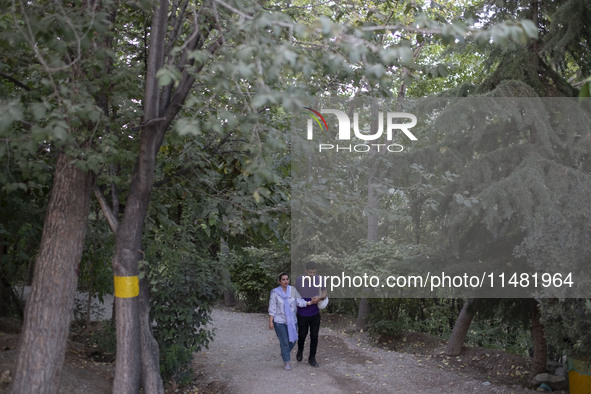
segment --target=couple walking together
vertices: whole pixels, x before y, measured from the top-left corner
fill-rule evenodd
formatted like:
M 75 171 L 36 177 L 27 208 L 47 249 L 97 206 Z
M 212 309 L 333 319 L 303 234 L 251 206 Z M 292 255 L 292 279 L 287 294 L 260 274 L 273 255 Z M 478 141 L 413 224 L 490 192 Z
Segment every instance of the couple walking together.
M 302 361 L 304 346 L 308 331 L 310 332 L 310 350 L 308 358 L 308 363 L 314 367 L 320 366 L 315 357 L 318 343 L 318 336 L 321 319 L 318 304 L 326 299 L 326 288 L 320 282 L 320 278 L 316 278 L 316 262 L 307 262 L 305 269 L 305 276 L 301 276 L 296 279 L 295 287 L 289 285 L 290 279 L 288 273 L 281 273 L 278 278 L 281 285 L 271 291 L 269 302 L 269 329 L 275 330 L 280 344 L 281 354 L 286 370 L 290 370 L 290 353 L 297 340 L 298 346 L 296 357 L 298 362 Z

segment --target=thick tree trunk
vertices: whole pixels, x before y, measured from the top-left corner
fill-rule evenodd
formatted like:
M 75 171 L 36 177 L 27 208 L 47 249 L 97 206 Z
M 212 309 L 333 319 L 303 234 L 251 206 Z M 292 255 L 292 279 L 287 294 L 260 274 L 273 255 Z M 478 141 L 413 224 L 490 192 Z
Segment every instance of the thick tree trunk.
M 532 367 L 534 374 L 538 374 L 546 372 L 547 368 L 547 345 L 543 326 L 540 321 L 540 316 L 537 302 L 533 301 L 532 312 L 531 318 L 532 326 L 531 330 L 534 348 L 533 355 L 533 365 Z
M 467 299 L 456 321 L 444 354 L 451 356 L 456 356 L 461 354 L 464 343 L 466 337 L 473 318 L 475 314 L 475 308 L 478 301 L 477 299 Z
M 360 300 L 357 317 L 356 320 L 356 324 L 357 328 L 361 329 L 365 329 L 367 327 L 369 315 L 371 311 L 371 307 L 369 303 L 369 299 L 365 298 L 364 298 Z
M 71 159 L 64 154 L 60 154 L 57 161 L 49 203 L 45 219 L 39 254 L 36 261 L 32 289 L 26 304 L 25 315 L 11 389 L 11 393 L 57 393 L 59 386 L 59 380 L 65 356 L 66 344 L 71 318 L 78 277 L 78 269 L 83 249 L 89 211 L 90 190 L 93 179 L 92 175 L 77 168 Z

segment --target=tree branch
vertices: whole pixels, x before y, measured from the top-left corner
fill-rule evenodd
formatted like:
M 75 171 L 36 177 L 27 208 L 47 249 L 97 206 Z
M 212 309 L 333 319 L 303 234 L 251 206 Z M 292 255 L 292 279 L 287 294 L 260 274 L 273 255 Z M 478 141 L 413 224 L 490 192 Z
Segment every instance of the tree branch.
M 109 206 L 107 201 L 104 195 L 96 185 L 94 188 L 94 193 L 98 200 L 102 211 L 106 218 L 113 233 L 116 234 L 119 226 L 118 220 Z
M 166 130 L 179 111 L 193 85 L 195 78 L 189 71 L 185 69 L 182 74 L 182 78 L 176 91 L 165 111 L 164 116 L 165 120 L 160 123 L 158 127 L 159 135 L 157 143 L 161 142 L 164 136 Z M 211 54 L 215 53 L 222 43 L 221 37 L 219 38 L 211 44 L 207 49 Z M 192 72 L 198 73 L 204 67 L 204 63 Z M 195 60 L 190 60 L 189 65 L 193 64 Z
M 1 77 L 11 82 L 27 91 L 30 91 L 31 89 L 23 83 L 12 77 L 8 75 L 1 72 L 0 73 L 0 77 Z
M 145 97 L 144 108 L 144 123 L 150 122 L 153 119 L 159 117 L 159 95 L 160 91 L 158 81 L 156 75 L 158 71 L 163 65 L 166 30 L 166 26 L 168 10 L 168 2 L 165 0 L 161 0 L 154 11 L 154 15 L 152 23 L 153 28 L 150 33 L 150 50 L 148 56 L 148 67 L 146 77 Z

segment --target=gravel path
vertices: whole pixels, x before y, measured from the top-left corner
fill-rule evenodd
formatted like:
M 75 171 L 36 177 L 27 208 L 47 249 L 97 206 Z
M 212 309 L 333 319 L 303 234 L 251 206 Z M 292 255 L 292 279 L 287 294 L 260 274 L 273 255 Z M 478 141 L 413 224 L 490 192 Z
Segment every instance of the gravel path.
M 519 386 L 503 386 L 476 379 L 460 371 L 448 371 L 434 358 L 396 352 L 372 347 L 362 334 L 356 333 L 350 335 L 335 331 L 321 325 L 317 358 L 321 368 L 313 368 L 307 362 L 308 342 L 304 354 L 304 362 L 298 363 L 295 359 L 295 348 L 292 352 L 292 371 L 284 371 L 275 332 L 268 329 L 268 317 L 263 314 L 252 314 L 226 309 L 214 309 L 213 314 L 213 325 L 216 331 L 215 339 L 209 348 L 195 355 L 194 367 L 202 381 L 205 392 L 244 393 L 299 393 L 315 391 L 325 393 L 364 393 L 368 392 L 405 393 L 533 393 Z

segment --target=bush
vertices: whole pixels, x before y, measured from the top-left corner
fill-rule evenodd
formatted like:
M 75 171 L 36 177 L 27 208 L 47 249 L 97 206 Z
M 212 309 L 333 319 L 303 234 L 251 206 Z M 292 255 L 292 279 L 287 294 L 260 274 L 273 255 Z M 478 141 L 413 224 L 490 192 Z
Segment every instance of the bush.
M 370 333 L 375 337 L 380 338 L 400 338 L 407 329 L 408 322 L 404 318 L 400 318 L 396 320 L 387 320 L 383 319 L 372 322 L 369 329 Z
M 160 354 L 161 372 L 164 378 L 172 379 L 178 383 L 187 383 L 191 375 L 190 364 L 193 352 L 198 351 L 207 346 L 213 338 L 213 331 L 206 327 L 211 320 L 210 314 L 213 303 L 220 298 L 224 286 L 221 263 L 206 257 L 192 255 L 181 251 L 171 251 L 164 260 L 148 273 L 151 290 L 152 317 L 155 321 L 154 334 L 160 348 Z
M 274 288 L 278 286 L 277 277 L 280 272 L 289 272 L 289 255 L 262 248 L 248 248 L 246 249 L 232 252 L 224 256 L 222 260 L 227 264 L 232 279 L 232 283 L 237 293 L 238 297 L 245 300 L 247 310 L 251 312 L 261 312 L 267 310 L 269 293 Z
M 112 357 L 114 359 L 116 352 L 116 327 L 110 320 L 106 320 L 99 323 L 99 328 L 91 333 L 90 338 L 91 347 L 95 348 L 96 352 L 102 355 L 102 358 L 108 359 Z
M 422 332 L 428 334 L 443 337 L 447 336 L 451 331 L 458 314 L 457 306 L 453 299 L 421 299 L 409 298 L 407 299 L 376 299 L 371 301 L 371 305 L 372 311 L 369 318 L 370 326 L 369 330 L 372 335 L 379 337 L 397 337 L 408 331 Z
M 541 300 L 540 307 L 547 340 L 555 354 L 551 355 L 558 360 L 563 354 L 576 359 L 588 359 L 591 352 L 591 299 L 565 299 L 561 300 L 551 299 Z

